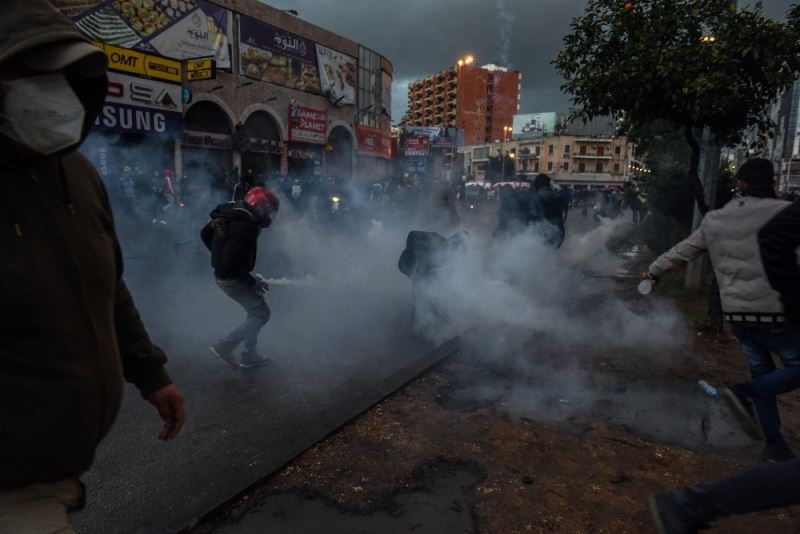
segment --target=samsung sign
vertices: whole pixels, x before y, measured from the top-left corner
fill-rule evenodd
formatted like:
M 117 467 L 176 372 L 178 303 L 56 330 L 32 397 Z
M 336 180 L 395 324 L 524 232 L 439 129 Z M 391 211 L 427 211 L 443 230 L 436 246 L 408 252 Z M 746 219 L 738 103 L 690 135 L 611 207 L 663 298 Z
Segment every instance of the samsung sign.
M 109 79 L 107 95 L 101 111 L 94 124 L 96 130 L 109 133 L 129 133 L 158 135 L 170 138 L 180 138 L 182 134 L 183 95 L 181 86 L 117 73 L 109 72 Z

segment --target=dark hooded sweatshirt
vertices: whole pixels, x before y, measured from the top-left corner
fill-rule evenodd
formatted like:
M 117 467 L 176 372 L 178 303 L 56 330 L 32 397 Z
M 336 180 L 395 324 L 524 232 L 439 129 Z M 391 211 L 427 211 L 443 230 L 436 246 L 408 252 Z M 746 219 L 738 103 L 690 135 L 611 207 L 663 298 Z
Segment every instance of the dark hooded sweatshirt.
M 93 166 L 76 152 L 60 157 L 39 158 L 25 164 L 15 164 L 7 138 L 0 136 L 0 259 L 0 489 L 77 477 L 91 466 L 96 446 L 110 429 L 122 400 L 123 377 L 137 386 L 145 397 L 171 382 L 163 367 L 167 357 L 150 340 L 122 277 L 121 255 L 105 190 Z M 0 70 L 13 55 L 48 42 L 82 39 L 68 21 L 43 0 L 7 0 L 4 5 L 7 14 L 0 23 Z M 102 104 L 105 87 L 104 76 L 83 84 L 79 95 L 87 109 L 84 136 Z
M 260 234 L 260 230 L 255 217 L 247 206 L 241 201 L 223 203 L 216 207 L 210 214 L 211 221 L 201 230 L 201 238 L 204 243 L 211 253 L 211 263 L 214 270 L 215 277 L 220 280 L 238 280 L 248 285 L 255 285 L 255 279 L 250 273 L 254 269 L 257 255 L 257 241 Z

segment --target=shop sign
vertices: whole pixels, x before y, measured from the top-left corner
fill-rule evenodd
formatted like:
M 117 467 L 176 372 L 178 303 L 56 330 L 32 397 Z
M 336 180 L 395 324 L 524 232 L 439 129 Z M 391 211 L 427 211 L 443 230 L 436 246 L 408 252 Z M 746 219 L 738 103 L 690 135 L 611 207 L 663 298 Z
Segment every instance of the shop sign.
M 412 158 L 414 157 L 406 159 L 406 171 L 410 173 L 424 173 L 426 168 L 426 158 Z
M 154 79 L 178 83 L 182 83 L 182 69 L 179 61 L 119 47 L 98 42 L 93 42 L 94 45 L 104 51 L 108 58 L 108 68 L 112 70 L 149 77 Z
M 359 125 L 357 133 L 358 139 L 358 151 L 361 155 L 376 157 L 384 159 L 391 159 L 392 153 L 390 132 L 375 128 Z
M 94 123 L 94 128 L 99 131 L 113 133 L 162 134 L 171 138 L 180 137 L 182 126 L 182 114 L 166 112 L 156 109 L 130 106 L 119 104 L 105 103 Z
M 200 148 L 205 148 L 225 150 L 231 150 L 232 146 L 231 140 L 231 136 L 188 131 L 183 133 L 182 145 Z
M 193 81 L 213 79 L 216 77 L 216 62 L 211 59 L 203 59 L 199 60 L 190 60 L 185 63 L 186 69 L 186 75 L 185 77 L 187 81 Z
M 318 110 L 294 104 L 290 104 L 289 109 L 289 140 L 295 142 L 299 142 L 315 144 L 325 144 L 327 129 L 327 112 L 323 110 Z
M 282 141 L 253 138 L 249 138 L 249 151 L 254 152 L 279 155 L 283 152 Z
M 107 93 L 103 107 L 94 124 L 95 129 L 105 132 L 122 133 L 157 134 L 172 138 L 181 137 L 183 102 L 182 87 L 150 79 L 140 78 L 109 71 Z
M 426 137 L 407 137 L 405 140 L 405 153 L 406 157 L 425 156 L 429 155 L 429 139 Z
M 240 59 L 240 75 L 303 91 L 321 94 L 320 78 L 314 43 L 283 30 L 248 17 L 239 15 Z

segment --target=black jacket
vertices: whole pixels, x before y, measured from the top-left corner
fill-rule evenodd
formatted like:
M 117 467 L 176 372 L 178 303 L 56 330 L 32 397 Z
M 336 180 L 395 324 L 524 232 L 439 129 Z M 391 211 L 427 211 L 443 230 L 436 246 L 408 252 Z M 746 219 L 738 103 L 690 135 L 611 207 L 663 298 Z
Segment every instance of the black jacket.
M 796 202 L 782 211 L 763 227 L 759 233 L 759 243 L 764 269 L 771 286 L 781 294 L 781 299 L 787 319 L 792 323 L 795 328 L 800 328 L 800 265 L 798 261 L 797 249 L 800 244 L 800 200 Z
M 254 286 L 256 279 L 249 273 L 254 269 L 257 252 L 257 240 L 260 233 L 260 229 L 254 216 L 243 202 L 232 202 L 218 205 L 210 214 L 211 220 L 201 231 L 201 237 L 204 243 L 211 253 L 211 262 L 216 278 L 222 280 L 239 280 Z
M 547 233 L 547 242 L 556 248 L 560 247 L 563 242 L 565 234 L 564 218 L 567 204 L 563 195 L 553 190 L 549 187 L 543 187 L 530 193 L 530 218 L 531 222 L 536 223 L 546 222 L 555 227 L 555 231 Z

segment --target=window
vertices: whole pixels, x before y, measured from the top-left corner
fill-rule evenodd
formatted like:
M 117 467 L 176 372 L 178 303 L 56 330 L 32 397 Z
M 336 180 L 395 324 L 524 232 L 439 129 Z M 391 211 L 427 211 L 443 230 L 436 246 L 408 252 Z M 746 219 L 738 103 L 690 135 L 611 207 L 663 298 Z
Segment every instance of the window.
M 553 162 L 548 162 L 548 171 L 552 171 L 553 169 Z
M 597 156 L 604 156 L 604 147 L 602 146 L 597 146 L 596 148 L 596 152 Z
M 540 151 L 541 147 L 542 146 L 538 145 L 535 148 L 535 154 L 537 157 L 540 156 L 541 150 Z
M 565 145 L 564 150 L 564 154 L 566 155 L 570 154 L 571 147 L 569 146 L 571 145 Z
M 603 164 L 602 162 L 598 162 L 596 165 L 596 173 L 602 173 L 603 171 Z
M 563 165 L 563 170 L 565 171 L 569 171 L 569 162 L 564 162 Z
M 359 47 L 358 89 L 359 93 L 358 104 L 360 106 L 358 122 L 364 126 L 380 127 L 380 114 L 382 107 L 381 100 L 381 90 L 382 78 L 380 65 L 381 61 L 378 54 L 368 49 Z
M 579 173 L 583 173 L 586 171 L 584 162 L 580 162 L 582 163 L 579 163 L 578 171 Z
M 615 148 L 615 153 L 616 155 L 620 155 L 621 153 L 621 146 L 617 145 Z
M 619 173 L 620 168 L 620 164 L 619 163 L 615 163 L 614 166 L 614 171 L 615 173 Z
M 554 154 L 554 145 L 550 144 L 548 149 L 548 153 L 550 154 Z
M 586 155 L 586 145 L 581 145 L 579 149 L 579 154 L 582 155 Z
M 534 172 L 536 172 L 538 173 L 540 168 L 539 163 L 540 162 L 536 161 L 534 163 Z

